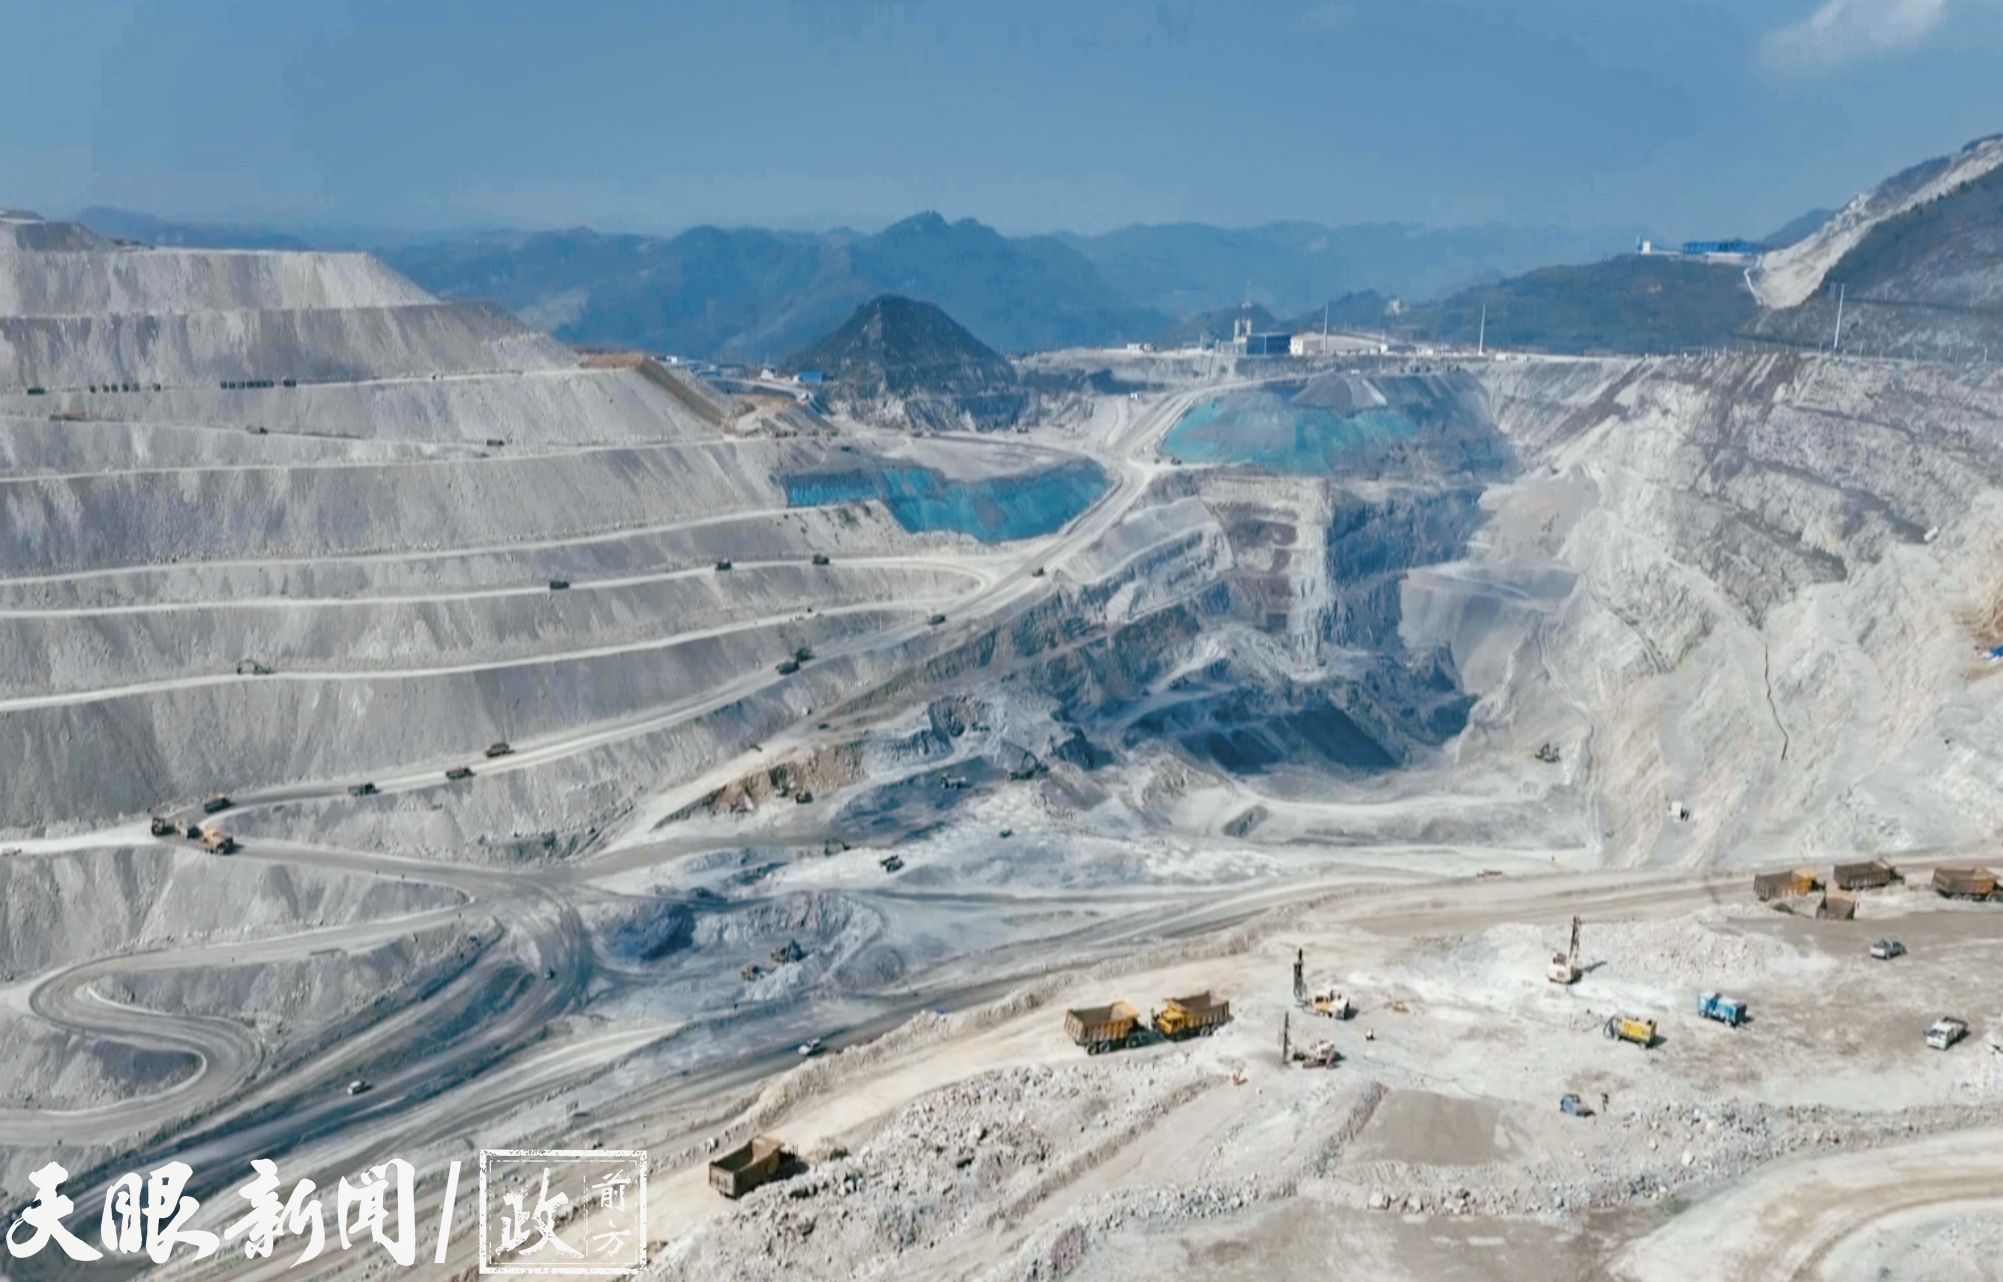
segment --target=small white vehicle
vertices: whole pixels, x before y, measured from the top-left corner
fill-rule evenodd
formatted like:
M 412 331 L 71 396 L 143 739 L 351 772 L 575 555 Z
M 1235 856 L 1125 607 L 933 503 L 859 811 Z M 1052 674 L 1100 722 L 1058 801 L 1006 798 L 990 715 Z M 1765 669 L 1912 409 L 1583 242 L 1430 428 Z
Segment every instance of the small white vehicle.
M 1903 955 L 1906 951 L 1900 941 L 1893 939 L 1881 939 L 1870 946 L 1869 954 L 1873 959 L 1888 960 Z
M 798 1048 L 798 1054 L 804 1058 L 816 1056 L 826 1051 L 824 1038 L 815 1038 L 801 1044 Z
M 1947 1050 L 1967 1034 L 1968 1026 L 1965 1021 L 1951 1017 L 1942 1017 L 1934 1022 L 1927 1030 L 1925 1036 L 1926 1045 L 1930 1048 L 1938 1050 Z

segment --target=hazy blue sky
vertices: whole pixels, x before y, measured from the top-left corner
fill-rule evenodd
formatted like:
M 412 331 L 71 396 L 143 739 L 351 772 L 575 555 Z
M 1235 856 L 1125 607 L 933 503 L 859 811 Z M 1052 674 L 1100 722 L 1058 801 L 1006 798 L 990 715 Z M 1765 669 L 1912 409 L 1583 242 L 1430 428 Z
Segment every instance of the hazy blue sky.
M 1896 169 L 2003 128 L 2003 0 L 1148 0 L 1132 3 L 743 0 L 347 2 L 0 0 L 0 202 L 61 214 L 99 202 L 181 217 L 230 216 L 415 228 L 479 221 L 669 231 L 700 222 L 871 227 L 928 207 L 1016 232 L 1188 220 L 1240 225 L 1279 219 L 1642 224 L 1664 234 L 1761 234 L 1809 206 L 1838 202 Z

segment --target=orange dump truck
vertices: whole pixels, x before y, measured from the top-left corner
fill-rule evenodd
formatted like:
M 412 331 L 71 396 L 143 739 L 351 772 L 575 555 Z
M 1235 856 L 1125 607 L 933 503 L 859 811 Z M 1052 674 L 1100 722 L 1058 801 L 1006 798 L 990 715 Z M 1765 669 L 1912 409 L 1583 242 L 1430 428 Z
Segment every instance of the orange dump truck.
M 1937 867 L 1933 873 L 1932 887 L 1936 893 L 1944 897 L 1957 898 L 1986 899 L 1995 895 L 1998 884 L 1996 875 L 1984 867 Z
M 1135 1044 L 1138 1039 L 1140 1012 L 1125 1001 L 1117 1001 L 1108 1006 L 1072 1009 L 1066 1012 L 1064 1028 L 1071 1041 L 1095 1055 Z
M 1819 888 L 1820 882 L 1811 869 L 1799 868 L 1788 871 L 1755 875 L 1754 888 L 1757 897 L 1763 901 L 1787 897 L 1801 897 L 1809 895 Z

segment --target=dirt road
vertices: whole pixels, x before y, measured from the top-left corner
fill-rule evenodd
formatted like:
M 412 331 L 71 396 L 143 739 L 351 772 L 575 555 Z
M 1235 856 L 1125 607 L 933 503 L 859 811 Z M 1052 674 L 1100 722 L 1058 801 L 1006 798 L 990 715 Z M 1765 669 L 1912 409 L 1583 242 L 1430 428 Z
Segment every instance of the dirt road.
M 1638 1282 L 1682 1282 L 1699 1277 L 1725 1282 L 1804 1282 L 1823 1277 L 1821 1265 L 1837 1247 L 1885 1217 L 1926 1207 L 1991 1202 L 2003 1199 L 2003 1129 L 1987 1128 L 1925 1138 L 1904 1145 L 1790 1161 L 1693 1207 L 1634 1245 L 1616 1260 L 1616 1275 Z

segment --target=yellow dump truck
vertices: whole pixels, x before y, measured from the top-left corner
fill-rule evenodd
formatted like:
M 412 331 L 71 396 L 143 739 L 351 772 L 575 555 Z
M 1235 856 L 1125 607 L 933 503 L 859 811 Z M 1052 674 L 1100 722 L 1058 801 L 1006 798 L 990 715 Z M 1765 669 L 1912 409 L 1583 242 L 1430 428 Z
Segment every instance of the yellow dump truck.
M 778 1138 L 769 1135 L 759 1137 L 711 1162 L 708 1169 L 709 1183 L 713 1189 L 725 1196 L 735 1199 L 776 1178 L 785 1160 L 784 1145 Z
M 1607 1020 L 1603 1028 L 1605 1036 L 1610 1039 L 1629 1042 L 1645 1048 L 1652 1046 L 1656 1036 L 1656 1023 L 1651 1020 L 1640 1020 L 1625 1016 L 1617 1015 Z
M 1813 870 L 1805 867 L 1787 871 L 1755 875 L 1754 886 L 1756 896 L 1763 901 L 1791 897 L 1804 897 L 1814 893 L 1822 885 Z
M 1107 1006 L 1067 1010 L 1064 1025 L 1065 1031 L 1072 1041 L 1094 1055 L 1136 1044 L 1141 1016 L 1138 1010 L 1123 1000 Z
M 1932 889 L 1942 897 L 1955 898 L 1984 899 L 1995 896 L 1999 881 L 1994 873 L 1984 867 L 1963 867 L 1940 867 L 1935 869 L 1932 881 Z
M 1166 1040 L 1177 1040 L 1194 1036 L 1208 1036 L 1230 1020 L 1229 1002 L 1215 1000 L 1209 991 L 1193 995 L 1166 999 L 1164 1008 L 1153 1013 L 1152 1024 L 1155 1032 Z
M 217 829 L 211 828 L 203 828 L 199 840 L 200 844 L 205 851 L 220 855 L 233 854 L 239 847 L 234 838 Z

